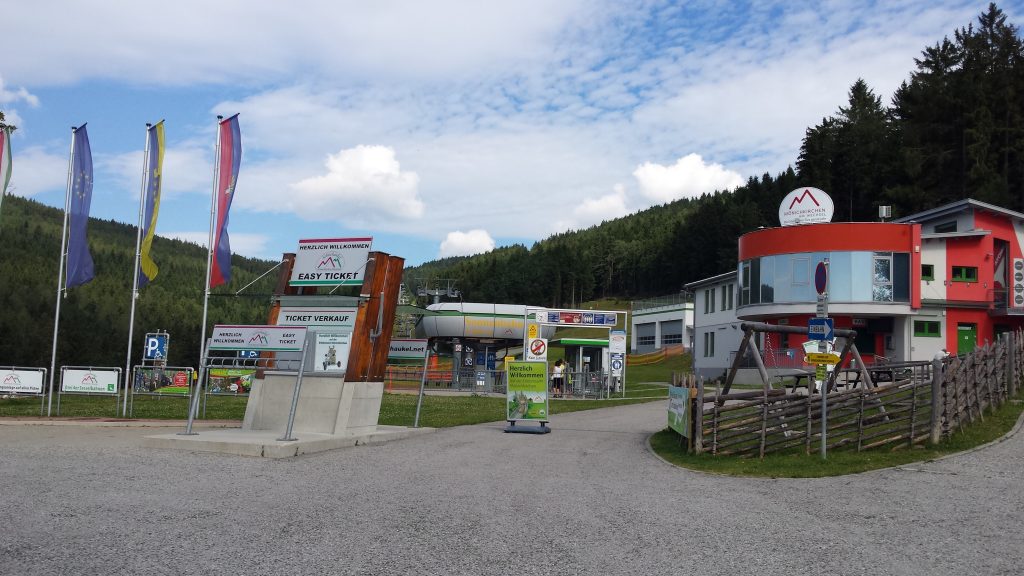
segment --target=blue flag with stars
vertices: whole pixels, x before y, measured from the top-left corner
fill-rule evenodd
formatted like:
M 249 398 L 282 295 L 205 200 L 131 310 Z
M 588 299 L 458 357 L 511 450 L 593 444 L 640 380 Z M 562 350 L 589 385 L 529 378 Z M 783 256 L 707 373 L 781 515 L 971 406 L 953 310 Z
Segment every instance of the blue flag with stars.
M 69 213 L 70 217 L 70 233 L 68 241 L 67 274 L 65 286 L 70 288 L 87 283 L 94 277 L 94 266 L 87 242 L 87 230 L 93 185 L 93 166 L 90 145 L 85 124 L 75 130 L 73 136 L 72 185 Z

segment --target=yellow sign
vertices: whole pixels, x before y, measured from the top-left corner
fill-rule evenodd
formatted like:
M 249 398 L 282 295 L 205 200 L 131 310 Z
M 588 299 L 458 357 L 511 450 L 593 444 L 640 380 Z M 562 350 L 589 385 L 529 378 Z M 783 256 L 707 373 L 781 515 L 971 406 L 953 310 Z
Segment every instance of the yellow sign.
M 808 364 L 838 364 L 840 359 L 836 354 L 828 353 L 807 353 L 805 356 L 804 362 Z
M 534 339 L 538 337 L 538 324 L 529 324 L 528 329 L 528 339 Z
M 827 376 L 827 367 L 823 364 L 817 364 L 815 371 L 815 381 L 824 381 Z

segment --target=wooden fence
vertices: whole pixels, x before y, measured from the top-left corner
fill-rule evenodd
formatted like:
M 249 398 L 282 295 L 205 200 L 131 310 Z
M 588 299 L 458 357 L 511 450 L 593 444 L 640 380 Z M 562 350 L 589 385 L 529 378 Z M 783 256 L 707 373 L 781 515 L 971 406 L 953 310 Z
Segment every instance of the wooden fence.
M 885 446 L 908 446 L 928 442 L 934 443 L 975 421 L 984 419 L 984 413 L 999 406 L 1016 393 L 1019 376 L 1024 373 L 1024 340 L 1019 332 L 1004 335 L 1000 340 L 961 357 L 891 366 L 891 381 L 869 388 L 860 386 L 827 394 L 827 448 L 865 450 Z M 696 453 L 708 452 L 718 455 L 763 456 L 771 452 L 816 451 L 821 444 L 821 394 L 797 394 L 793 391 L 765 389 L 759 391 L 706 395 L 703 384 L 699 381 L 695 406 L 704 410 L 694 410 L 693 445 Z

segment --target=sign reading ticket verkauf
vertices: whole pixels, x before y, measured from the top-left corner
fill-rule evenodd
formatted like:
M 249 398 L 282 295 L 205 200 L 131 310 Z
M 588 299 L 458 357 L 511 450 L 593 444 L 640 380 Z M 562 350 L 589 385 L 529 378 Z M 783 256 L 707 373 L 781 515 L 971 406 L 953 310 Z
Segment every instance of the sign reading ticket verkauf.
M 362 284 L 372 242 L 372 237 L 358 238 L 312 239 L 300 240 L 293 267 L 289 284 L 293 286 L 353 286 Z
M 511 361 L 506 363 L 507 381 L 507 421 L 549 421 L 549 415 L 547 387 L 547 362 Z

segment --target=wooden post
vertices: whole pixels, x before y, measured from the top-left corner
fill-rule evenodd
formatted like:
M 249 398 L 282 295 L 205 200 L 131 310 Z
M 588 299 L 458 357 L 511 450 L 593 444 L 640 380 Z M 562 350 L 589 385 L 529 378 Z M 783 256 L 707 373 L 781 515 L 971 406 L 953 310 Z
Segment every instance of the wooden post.
M 941 417 L 943 410 L 942 394 L 941 394 L 944 375 L 944 361 L 939 359 L 932 359 L 931 399 L 930 436 L 930 443 L 934 445 L 940 442 L 941 436 Z
M 704 394 L 704 380 L 701 376 L 697 382 L 697 397 L 693 420 L 695 428 L 694 439 L 694 450 L 696 454 L 702 454 L 704 450 L 703 441 L 703 416 Z
M 352 334 L 348 364 L 345 377 L 346 381 L 376 382 L 383 380 L 393 326 L 402 271 L 404 266 L 404 259 L 381 252 L 370 252 L 360 296 L 366 300 L 360 301 Z
M 1008 397 L 1012 397 L 1016 395 L 1017 388 L 1016 373 L 1015 369 L 1016 361 L 1016 334 L 1012 331 L 1005 334 L 1006 352 L 1006 365 L 1007 393 Z

